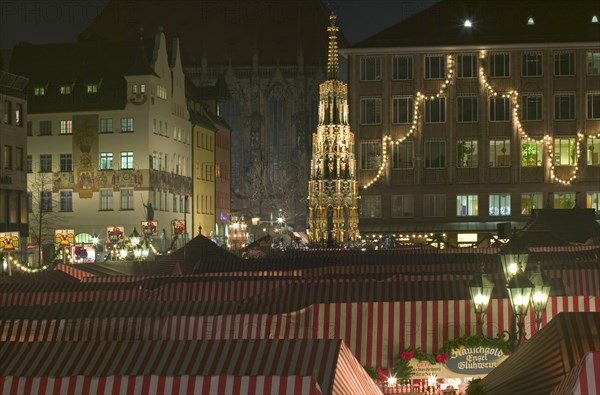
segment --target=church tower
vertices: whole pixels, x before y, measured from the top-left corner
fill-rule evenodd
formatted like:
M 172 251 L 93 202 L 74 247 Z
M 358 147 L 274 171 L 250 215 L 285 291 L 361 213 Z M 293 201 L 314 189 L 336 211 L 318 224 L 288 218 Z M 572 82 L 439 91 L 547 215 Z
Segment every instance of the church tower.
M 328 79 L 320 85 L 319 91 L 320 95 L 317 132 L 312 134 L 312 154 L 310 175 L 308 188 L 309 216 L 309 238 L 311 243 L 318 246 L 337 246 L 356 241 L 359 237 L 358 224 L 358 198 L 356 175 L 356 165 L 354 151 L 354 135 L 350 130 L 347 97 L 347 85 L 338 79 L 338 50 L 336 17 L 333 13 L 330 17 L 330 25 L 327 29 L 329 36 L 328 63 L 327 67 Z

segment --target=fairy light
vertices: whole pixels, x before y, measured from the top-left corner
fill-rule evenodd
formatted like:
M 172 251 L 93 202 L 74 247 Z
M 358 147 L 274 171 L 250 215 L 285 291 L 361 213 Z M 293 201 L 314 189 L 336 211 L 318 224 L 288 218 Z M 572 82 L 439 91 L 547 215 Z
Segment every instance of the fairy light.
M 573 169 L 568 179 L 563 179 L 559 178 L 555 173 L 554 156 L 554 150 L 552 137 L 546 135 L 549 155 L 551 162 L 550 172 L 550 176 L 552 180 L 565 185 L 570 185 L 572 181 L 576 179 L 576 175 L 578 171 L 578 167 L 579 161 L 581 154 L 581 142 L 585 136 L 583 134 L 578 132 L 578 136 L 576 144 L 575 153 L 575 159 L 574 157 L 575 164 Z

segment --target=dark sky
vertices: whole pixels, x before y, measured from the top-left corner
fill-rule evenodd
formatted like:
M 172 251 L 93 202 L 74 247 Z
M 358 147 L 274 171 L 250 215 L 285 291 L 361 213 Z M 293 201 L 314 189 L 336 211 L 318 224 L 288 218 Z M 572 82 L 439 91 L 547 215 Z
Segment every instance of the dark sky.
M 98 15 L 108 0 L 0 0 L 0 49 L 9 49 L 22 41 L 26 41 L 37 44 L 64 42 L 74 41 L 79 33 Z M 437 0 L 323 0 L 325 4 L 336 12 L 342 30 L 351 44 L 366 38 L 434 3 Z

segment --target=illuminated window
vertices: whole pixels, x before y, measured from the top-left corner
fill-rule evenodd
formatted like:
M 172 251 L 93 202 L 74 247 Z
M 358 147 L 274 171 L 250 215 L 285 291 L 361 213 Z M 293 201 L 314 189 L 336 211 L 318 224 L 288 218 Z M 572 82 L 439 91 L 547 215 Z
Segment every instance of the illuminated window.
M 413 80 L 413 56 L 408 56 L 395 55 L 392 59 L 392 80 Z
M 531 215 L 533 209 L 543 209 L 543 193 L 522 193 L 521 196 L 521 215 Z
M 425 55 L 425 79 L 441 79 L 445 78 L 446 72 L 446 57 L 443 55 Z
M 575 193 L 561 193 L 557 192 L 553 194 L 554 196 L 554 209 L 570 209 L 575 207 L 576 199 Z
M 530 26 L 535 25 L 535 21 L 533 17 L 529 16 L 531 17 L 528 17 L 527 21 L 527 25 Z
M 576 137 L 555 137 L 554 140 L 554 166 L 575 166 L 576 151 Z
M 590 75 L 599 75 L 600 73 L 600 51 L 588 51 L 586 56 L 587 58 L 587 74 Z
M 457 96 L 457 122 L 465 123 L 468 122 L 478 122 L 478 98 L 475 96 Z
M 597 15 L 593 15 L 591 21 L 591 23 L 599 23 L 599 20 Z
M 34 96 L 44 96 L 45 94 L 45 87 L 41 86 L 37 86 L 33 88 L 34 94 Z
M 478 69 L 477 65 L 478 59 L 477 54 L 459 54 L 457 60 L 457 78 L 476 78 L 478 75 Z
M 542 53 L 523 53 L 522 58 L 522 76 L 527 77 L 533 77 L 542 76 Z
M 446 195 L 440 194 L 427 194 L 423 196 L 424 217 L 446 217 Z
M 88 84 L 86 87 L 86 92 L 89 94 L 93 94 L 98 92 L 98 85 L 96 84 Z
M 122 151 L 121 153 L 120 164 L 120 168 L 123 169 L 134 169 L 133 152 L 131 151 Z
M 574 52 L 556 52 L 554 56 L 554 74 L 557 76 L 571 76 L 575 75 L 575 56 Z
M 445 123 L 445 104 L 446 102 L 444 97 L 442 97 L 429 100 L 425 100 L 425 123 Z
M 12 152 L 12 146 L 6 145 L 4 145 L 3 154 L 3 168 L 6 169 L 11 170 L 13 166 L 12 165 L 13 161 Z
M 132 84 L 131 87 L 131 91 L 134 95 L 135 94 L 138 92 L 138 85 L 136 84 Z
M 15 114 L 15 125 L 18 126 L 23 126 L 23 118 L 25 114 L 24 113 L 23 108 L 23 104 L 19 103 L 16 103 Z
M 555 120 L 575 120 L 575 94 L 555 94 Z
M 510 198 L 510 194 L 490 194 L 489 199 L 489 216 L 511 216 Z
M 474 168 L 478 167 L 478 140 L 457 140 L 457 167 L 468 168 Z
M 381 97 L 362 97 L 361 100 L 360 115 L 360 119 L 361 125 L 380 124 L 381 122 Z
M 489 167 L 506 167 L 510 166 L 511 161 L 510 146 L 510 139 L 490 139 L 489 144 Z
M 400 143 L 392 145 L 392 169 L 410 169 L 414 168 L 414 145 L 412 141 L 404 141 Z
M 505 122 L 510 121 L 510 99 L 507 97 L 495 96 L 489 98 L 489 117 L 490 121 L 495 122 Z
M 121 132 L 133 132 L 134 130 L 134 121 L 133 117 L 123 117 L 125 118 L 121 118 Z
M 113 131 L 113 122 L 112 118 L 103 118 L 105 119 L 100 119 L 100 133 L 112 133 Z
M 414 109 L 413 96 L 392 96 L 392 124 L 405 124 L 413 122 Z
M 469 216 L 478 216 L 478 195 L 457 195 L 456 200 L 456 215 L 460 217 Z
M 391 218 L 407 218 L 414 217 L 414 195 L 391 195 Z
M 542 121 L 542 94 L 524 94 L 521 99 L 522 99 L 521 112 L 521 119 L 524 121 Z
M 597 192 L 587 192 L 586 195 L 586 208 L 593 208 L 595 211 L 596 215 L 600 214 L 600 192 L 595 191 Z
M 491 53 L 488 58 L 488 72 L 490 77 L 510 77 L 510 55 L 507 53 Z
M 62 95 L 67 95 L 71 94 L 71 86 L 69 85 L 61 85 L 59 88 L 59 93 Z
M 600 93 L 587 93 L 587 119 L 593 120 L 592 119 L 596 120 L 600 119 Z
M 381 195 L 362 195 L 359 204 L 359 214 L 360 218 L 381 218 Z
M 157 85 L 157 96 L 162 99 L 165 100 L 167 99 L 167 88 L 161 85 Z
M 538 167 L 542 165 L 543 151 L 543 145 L 542 141 L 537 141 L 530 139 L 523 139 L 521 145 L 521 163 L 522 167 Z
M 360 143 L 361 151 L 361 170 L 373 170 L 378 169 L 381 163 L 382 158 L 381 153 L 381 141 L 367 141 Z
M 587 165 L 600 165 L 599 154 L 600 156 L 600 138 L 594 137 L 587 137 L 587 157 L 586 161 Z
M 100 170 L 112 170 L 113 168 L 113 153 L 111 152 L 103 152 L 101 153 L 100 154 Z
M 438 169 L 445 168 L 445 140 L 425 140 L 424 145 L 425 169 Z
M 60 123 L 60 133 L 61 135 L 72 134 L 72 120 L 61 120 Z
M 376 56 L 361 56 L 360 59 L 360 81 L 377 81 L 381 80 L 381 61 L 380 57 Z

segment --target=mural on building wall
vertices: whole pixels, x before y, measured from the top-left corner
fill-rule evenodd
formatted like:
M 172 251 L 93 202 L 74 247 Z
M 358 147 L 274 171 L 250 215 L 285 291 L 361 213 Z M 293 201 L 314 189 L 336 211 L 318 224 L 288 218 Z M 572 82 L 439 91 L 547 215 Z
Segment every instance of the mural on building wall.
M 97 113 L 90 115 L 74 115 L 73 119 L 72 160 L 74 165 L 74 169 L 72 178 L 73 190 L 79 193 L 80 199 L 89 199 L 93 197 L 93 193 L 98 191 L 97 174 L 98 170 L 97 163 L 97 158 L 99 157 L 98 146 L 98 129 L 99 121 Z

